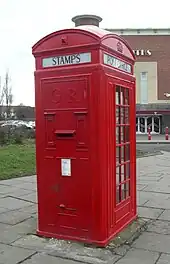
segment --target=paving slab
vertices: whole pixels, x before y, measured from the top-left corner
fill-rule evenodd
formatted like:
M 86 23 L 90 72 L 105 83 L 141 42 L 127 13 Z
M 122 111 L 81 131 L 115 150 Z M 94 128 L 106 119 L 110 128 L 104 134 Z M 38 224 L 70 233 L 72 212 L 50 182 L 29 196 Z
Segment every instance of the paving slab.
M 7 180 L 2 180 L 0 183 L 1 184 L 8 185 L 8 186 L 12 185 L 14 186 L 18 184 L 29 182 L 31 183 L 31 182 L 33 183 L 34 182 L 35 184 L 36 180 L 36 176 L 23 176 L 25 177 L 20 177 L 14 178 Z
M 18 188 L 15 186 L 9 186 L 1 184 L 0 185 L 0 194 L 4 194 L 11 193 L 17 190 Z
M 19 188 L 27 190 L 36 191 L 36 184 L 33 182 L 21 182 L 17 184 L 16 187 Z
M 140 250 L 132 249 L 128 251 L 126 255 L 116 262 L 118 264 L 155 264 L 158 259 L 160 255 L 159 253 L 155 252 L 153 252 L 145 250 Z
M 166 254 L 161 254 L 161 255 L 157 263 L 155 264 L 169 264 L 170 262 L 170 255 Z
M 76 243 L 71 243 L 71 245 L 63 248 L 63 245 L 59 243 L 52 245 L 53 249 L 54 250 L 49 252 L 50 255 L 58 257 L 67 258 L 71 260 L 79 261 L 91 264 L 97 264 L 95 263 L 105 264 L 110 263 L 110 264 L 114 263 L 119 259 L 122 257 L 117 255 L 116 256 L 115 252 L 108 249 L 104 249 L 92 247 L 87 247 L 80 245 L 79 245 Z M 50 250 L 52 249 L 49 246 Z
M 145 203 L 145 206 L 148 207 L 163 209 L 170 209 L 170 199 L 168 198 L 166 198 L 166 193 L 165 195 L 164 193 L 165 197 L 160 199 L 158 198 L 160 197 L 154 197 L 150 200 Z
M 142 177 L 143 178 L 139 178 L 137 182 L 137 184 L 141 184 L 148 185 L 155 184 L 155 182 L 159 182 L 163 179 L 162 178 L 161 176 L 158 180 L 158 178 L 156 179 L 149 179 Z
M 11 178 L 13 179 L 4 180 L 0 181 L 0 185 L 8 186 L 15 187 L 17 186 L 15 185 L 22 184 L 24 181 L 24 177 L 19 177 L 17 178 Z
M 47 254 L 37 254 L 28 259 L 21 263 L 26 264 L 48 264 L 46 263 L 53 264 L 83 264 L 82 262 L 72 261 L 65 259 L 58 258 L 46 255 Z
M 165 211 L 162 209 L 151 208 L 143 207 L 138 207 L 138 213 L 140 217 L 148 218 L 149 219 L 155 219 L 159 218 L 159 216 Z
M 33 191 L 29 189 L 29 190 L 24 189 L 17 187 L 12 186 L 8 186 L 0 185 L 0 195 L 6 196 L 10 195 L 13 196 L 22 195 L 26 195 L 33 192 Z
M 152 178 L 156 179 L 162 177 L 163 177 L 164 173 L 161 171 L 157 172 L 151 172 L 153 173 L 149 172 L 151 173 L 147 172 L 148 173 L 145 172 L 141 173 L 138 175 L 138 179 L 142 177 L 142 178 L 146 178 L 147 176 L 148 179 L 152 179 Z
M 30 206 L 31 204 L 31 202 L 25 201 L 12 197 L 6 197 L 4 198 L 0 198 L 0 206 L 6 208 L 10 210 L 14 210 L 26 207 L 26 206 Z
M 7 208 L 0 207 L 0 214 L 6 212 L 10 210 Z M 0 198 L 1 198 L 1 197 L 0 196 Z
M 48 248 L 48 245 L 50 245 L 49 239 L 39 237 L 35 235 L 31 234 L 30 234 L 25 237 L 23 237 L 15 241 L 12 245 L 21 247 L 29 249 L 31 249 L 41 252 L 45 252 L 49 253 L 50 252 L 50 248 Z M 53 250 L 52 248 L 51 250 Z
M 145 189 L 148 185 L 144 184 L 137 184 L 137 190 L 140 191 Z
M 28 234 L 35 234 L 36 232 L 36 225 L 37 219 L 32 217 L 22 222 L 15 225 L 10 225 L 2 223 L 0 223 L 0 243 L 3 243 L 10 244 L 19 239 L 26 236 Z
M 157 218 L 161 220 L 165 220 L 170 221 L 170 210 L 164 210 L 164 212 Z
M 33 176 L 26 176 L 22 178 L 23 181 L 28 182 L 34 182 L 35 183 L 37 179 L 36 175 L 31 175 Z
M 37 193 L 35 192 L 31 192 L 31 193 L 23 195 L 18 195 L 17 197 L 22 199 L 26 201 L 32 202 L 33 203 L 37 203 Z
M 152 183 L 159 182 L 162 178 L 164 176 L 160 175 L 156 176 L 154 175 L 151 177 L 152 176 L 148 177 L 147 175 L 143 175 L 143 176 L 138 177 L 138 182 L 140 182 L 145 181 L 149 183 L 152 182 Z
M 142 180 L 138 180 L 137 183 L 138 184 L 150 185 L 151 184 L 156 182 L 154 181 L 148 181 L 144 179 L 140 179 Z M 143 192 L 145 190 L 144 188 Z M 161 182 L 161 179 L 160 180 Z
M 132 247 L 140 249 L 143 249 L 151 251 L 155 251 L 157 252 L 170 254 L 170 236 L 161 234 L 152 233 L 148 232 L 144 232 L 133 244 Z
M 108 263 L 113 263 L 118 260 L 121 256 L 125 255 L 130 248 L 129 244 L 131 244 L 136 237 L 140 235 L 141 229 L 145 227 L 146 222 L 142 219 L 138 219 L 130 225 L 105 248 L 98 248 L 86 246 L 81 243 L 76 243 L 67 241 L 52 239 L 41 238 L 37 236 L 33 235 L 28 235 L 21 238 L 15 241 L 13 245 L 21 247 L 35 250 L 41 252 L 45 252 L 48 254 L 56 257 L 65 258 L 72 260 L 80 261 L 92 264 L 95 263 L 99 263 L 103 264 Z M 125 244 L 126 241 L 126 246 Z
M 170 235 L 170 222 L 168 221 L 154 220 L 156 221 L 151 221 L 153 222 L 149 224 L 147 230 L 147 231 L 160 234 Z
M 149 199 L 148 197 L 141 194 L 141 192 L 138 192 L 137 197 L 137 205 L 139 206 L 143 206 L 147 201 L 148 203 Z
M 153 184 L 148 185 L 144 190 L 145 192 L 149 191 L 150 192 L 165 193 L 170 194 L 170 183 L 164 182 L 162 181 L 158 183 L 159 182 L 157 182 Z
M 100 263 L 103 264 L 109 263 L 113 263 L 119 259 L 120 257 L 113 252 L 108 249 L 104 249 L 96 248 L 86 247 L 81 244 L 75 243 L 71 243 L 66 241 L 41 238 L 31 235 L 26 237 L 24 237 L 14 242 L 13 245 L 22 247 L 30 249 L 35 249 L 36 251 L 45 252 L 50 255 L 52 256 L 64 258 L 71 260 L 74 260 L 92 264 Z
M 10 226 L 9 225 L 0 223 L 0 243 L 9 244 L 22 237 L 22 235 L 18 233 L 18 229 L 17 231 L 15 228 L 13 228 Z
M 170 194 L 162 193 L 151 192 L 139 191 L 137 196 L 140 202 L 141 200 L 142 202 L 138 204 L 141 205 L 145 205 L 146 207 L 150 207 L 160 209 L 170 209 Z M 142 204 L 145 200 L 146 202 Z
M 122 264 L 134 263 L 143 264 L 165 264 L 169 264 L 170 246 L 170 179 L 169 175 L 170 167 L 170 153 L 165 152 L 163 155 L 140 158 L 137 162 L 137 170 L 138 208 L 139 216 L 146 220 L 148 228 L 144 228 L 134 236 L 132 235 L 128 241 L 127 237 L 132 232 L 122 232 L 117 246 L 112 244 L 104 249 L 84 246 L 83 244 L 58 240 L 42 238 L 36 236 L 37 218 L 36 213 L 37 209 L 36 188 L 36 176 L 26 177 L 0 182 L 0 223 L 0 242 L 13 245 L 13 247 L 31 251 L 34 254 L 24 260 L 18 261 L 26 264 L 37 263 L 60 263 L 62 264 L 83 262 L 88 263 L 111 264 L 115 263 Z M 2 196 L 7 194 L 7 197 L 3 198 Z M 78 262 L 70 262 L 74 260 Z M 7 264 L 11 264 L 9 260 Z
M 18 188 L 16 188 L 16 190 L 9 193 L 10 192 L 6 193 L 6 196 L 10 196 L 16 198 L 22 198 L 22 196 L 31 194 L 35 192 L 36 191 L 29 190 Z
M 37 208 L 38 210 L 37 205 L 38 204 L 31 204 L 33 205 L 29 206 L 19 209 L 18 211 L 23 212 L 25 212 L 31 215 L 37 213 Z
M 16 230 L 18 234 L 22 236 L 25 235 L 32 234 L 36 234 L 37 222 L 37 218 L 36 218 L 32 216 L 32 217 L 29 218 L 19 223 L 14 226 L 10 227 Z
M 152 201 L 156 201 L 158 200 L 164 202 L 166 199 L 167 201 L 169 197 L 170 199 L 170 195 L 169 194 L 165 194 L 152 192 L 138 191 L 137 195 L 138 205 L 140 206 L 145 204 L 146 207 L 146 203 L 149 203 L 147 202 L 154 200 Z M 149 207 L 148 205 L 147 207 Z M 157 208 L 159 208 L 158 206 Z M 155 206 L 156 208 L 156 205 Z
M 31 217 L 31 215 L 29 213 L 16 210 L 14 211 L 8 211 L 4 213 L 1 213 L 0 216 L 0 223 L 6 223 L 4 224 L 14 225 L 23 221 Z
M 13 188 L 13 190 L 18 189 L 23 189 L 27 190 L 36 191 L 36 187 L 37 187 L 35 182 L 33 181 L 24 181 L 23 178 L 22 176 L 21 178 L 13 179 L 5 181 L 2 183 L 0 182 L 1 189 L 4 189 L 2 188 L 4 185 L 5 190 L 7 187 L 12 190 Z
M 0 244 L 0 264 L 16 264 L 20 263 L 26 259 L 32 256 L 36 252 L 33 250 L 25 249 L 3 244 Z

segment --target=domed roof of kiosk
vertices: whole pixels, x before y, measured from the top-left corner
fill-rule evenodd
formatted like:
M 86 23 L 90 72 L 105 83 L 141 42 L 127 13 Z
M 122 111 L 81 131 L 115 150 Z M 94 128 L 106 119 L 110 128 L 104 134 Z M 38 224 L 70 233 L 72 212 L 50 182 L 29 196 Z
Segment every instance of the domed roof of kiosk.
M 104 36 L 109 35 L 115 36 L 115 34 L 113 34 L 113 33 L 103 29 L 96 26 L 90 25 L 85 25 L 83 26 L 79 26 L 72 28 L 75 30 L 77 29 L 87 31 L 85 32 L 89 32 L 97 36 L 102 39 Z
M 94 25 L 82 25 L 74 27 L 57 31 L 45 36 L 45 37 L 41 39 L 32 47 L 33 53 L 35 52 L 36 54 L 36 49 L 40 46 L 45 42 L 54 37 L 58 35 L 69 33 L 76 33 L 77 30 L 77 33 L 91 35 L 91 37 L 92 37 L 100 42 L 106 38 L 112 38 L 116 39 L 124 44 L 131 54 L 132 57 L 135 61 L 135 56 L 132 50 L 126 40 L 121 37 L 120 36 L 106 30 Z
M 106 37 L 112 37 L 116 39 L 122 41 L 120 42 L 124 43 L 127 48 L 128 48 L 132 55 L 133 59 L 135 59 L 135 56 L 131 48 L 125 39 L 121 37 L 120 36 L 108 31 L 108 30 L 103 29 L 93 25 L 85 25 L 81 26 L 78 26 L 73 28 L 75 31 L 76 29 L 91 33 L 92 34 L 99 38 L 101 41 Z

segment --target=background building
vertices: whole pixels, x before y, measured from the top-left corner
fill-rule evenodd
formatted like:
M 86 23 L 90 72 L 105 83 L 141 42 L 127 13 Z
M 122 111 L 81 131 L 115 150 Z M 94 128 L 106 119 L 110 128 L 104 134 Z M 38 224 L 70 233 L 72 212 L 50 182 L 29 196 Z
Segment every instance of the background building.
M 166 126 L 170 127 L 170 99 L 165 97 L 165 93 L 170 93 L 170 29 L 106 29 L 124 37 L 128 42 L 134 51 L 137 60 L 135 66 L 135 72 L 137 89 L 136 94 L 136 104 L 137 102 L 136 111 L 136 133 L 147 133 L 147 128 L 150 126 L 152 133 L 163 133 Z

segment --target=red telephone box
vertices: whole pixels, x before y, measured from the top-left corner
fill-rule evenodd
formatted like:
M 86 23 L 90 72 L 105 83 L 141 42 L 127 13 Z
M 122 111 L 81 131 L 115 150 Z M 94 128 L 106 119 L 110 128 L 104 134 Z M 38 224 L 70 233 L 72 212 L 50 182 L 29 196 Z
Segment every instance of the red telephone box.
M 38 205 L 38 228 L 37 233 L 42 236 L 82 241 L 88 243 L 93 243 L 104 246 L 119 232 L 136 217 L 136 144 L 135 87 L 134 66 L 135 58 L 133 52 L 125 40 L 118 36 L 95 26 L 81 26 L 73 29 L 61 30 L 46 36 L 33 46 L 33 54 L 36 60 L 35 83 L 36 125 L 36 151 L 37 173 Z

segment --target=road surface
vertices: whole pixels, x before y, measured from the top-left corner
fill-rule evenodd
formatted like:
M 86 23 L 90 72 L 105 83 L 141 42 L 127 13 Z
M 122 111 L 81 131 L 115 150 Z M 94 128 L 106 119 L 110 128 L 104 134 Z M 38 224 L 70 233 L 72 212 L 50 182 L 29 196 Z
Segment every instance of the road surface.
M 149 153 L 154 152 L 152 153 L 159 151 L 165 151 L 170 152 L 170 144 L 137 144 L 137 150 L 140 150 L 146 152 L 151 152 Z

